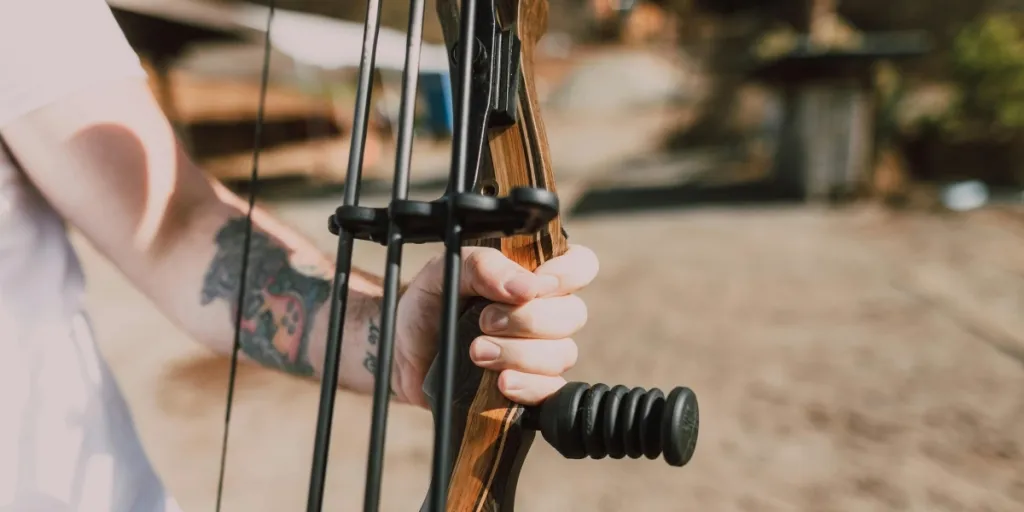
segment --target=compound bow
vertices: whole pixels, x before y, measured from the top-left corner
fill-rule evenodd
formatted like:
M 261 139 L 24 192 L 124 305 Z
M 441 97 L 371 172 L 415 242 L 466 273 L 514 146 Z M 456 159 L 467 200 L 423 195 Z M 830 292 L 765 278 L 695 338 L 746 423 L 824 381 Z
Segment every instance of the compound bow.
M 380 13 L 380 0 L 368 0 L 349 162 L 343 204 L 329 217 L 328 228 L 339 237 L 307 511 L 321 510 L 354 241 L 371 241 L 388 246 L 364 505 L 364 510 L 376 511 L 379 504 L 403 243 L 444 243 L 445 271 L 439 352 L 424 385 L 434 415 L 435 431 L 430 492 L 421 509 L 428 511 L 513 511 L 518 474 L 537 430 L 565 458 L 663 458 L 672 466 L 685 466 L 695 450 L 699 420 L 697 401 L 691 389 L 679 386 L 666 394 L 659 390 L 571 382 L 539 406 L 526 407 L 510 402 L 497 390 L 497 373 L 476 367 L 468 357 L 468 345 L 480 334 L 479 317 L 486 300 L 459 301 L 461 249 L 465 244 L 494 247 L 530 271 L 567 250 L 567 235 L 562 228 L 545 128 L 540 114 L 532 67 L 536 47 L 547 26 L 547 0 L 461 0 L 438 0 L 436 7 L 453 68 L 455 126 L 451 170 L 446 194 L 434 201 L 408 200 L 413 129 L 425 0 L 411 0 L 406 59 L 403 76 L 394 180 L 390 204 L 385 209 L 358 206 Z M 271 0 L 264 44 L 264 62 L 250 186 L 257 181 L 260 136 L 268 78 L 271 27 L 275 5 Z M 251 186 L 242 260 L 243 285 L 250 246 L 255 186 Z M 238 315 L 226 417 L 229 422 L 239 343 Z M 219 511 L 227 440 L 226 425 L 217 505 Z

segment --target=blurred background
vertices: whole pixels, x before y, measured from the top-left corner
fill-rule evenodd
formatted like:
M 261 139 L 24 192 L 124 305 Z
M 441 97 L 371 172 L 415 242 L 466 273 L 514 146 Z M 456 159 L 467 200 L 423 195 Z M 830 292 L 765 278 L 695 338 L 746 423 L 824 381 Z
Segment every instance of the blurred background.
M 517 505 L 526 511 L 888 511 L 1024 511 L 1024 3 L 1007 0 L 551 0 L 549 24 L 534 65 L 570 239 L 595 249 L 603 266 L 598 280 L 583 292 L 592 319 L 579 337 L 581 358 L 570 379 L 654 387 L 690 386 L 700 398 L 702 431 L 695 456 L 683 470 L 650 461 L 568 461 L 538 440 L 524 465 Z M 348 155 L 365 4 L 358 1 L 278 0 L 261 164 L 260 201 L 332 254 L 335 242 L 324 222 L 340 201 Z M 152 87 L 188 149 L 210 174 L 243 192 L 250 171 L 267 9 L 263 3 L 225 0 L 107 0 L 150 73 Z M 80 237 L 76 237 L 90 281 L 89 301 L 103 349 L 128 397 L 148 451 L 185 510 L 210 510 L 215 496 L 229 362 L 194 344 L 164 318 Z M 318 385 L 241 365 L 230 435 L 225 510 L 299 511 L 305 502 L 318 393 Z M 443 190 L 451 147 L 450 86 L 433 0 L 428 1 L 413 167 L 414 195 L 430 198 Z M 367 204 L 385 204 L 391 177 L 408 5 L 385 0 L 364 172 Z M 418 510 L 428 484 L 432 421 L 428 412 L 393 406 L 389 427 L 383 510 Z M 338 398 L 327 502 L 332 510 L 357 510 L 362 499 L 370 399 L 346 394 Z M 383 273 L 383 247 L 357 246 L 356 265 Z M 407 248 L 407 278 L 439 248 Z

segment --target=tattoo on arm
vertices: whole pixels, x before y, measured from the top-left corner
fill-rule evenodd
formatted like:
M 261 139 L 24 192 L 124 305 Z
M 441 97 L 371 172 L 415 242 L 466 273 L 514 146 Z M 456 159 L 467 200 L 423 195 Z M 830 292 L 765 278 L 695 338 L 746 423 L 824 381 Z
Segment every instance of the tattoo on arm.
M 369 346 L 363 360 L 363 367 L 375 378 L 379 361 L 377 349 L 380 338 L 380 329 L 371 318 L 369 322 L 368 336 L 367 340 Z M 389 390 L 391 395 L 396 397 L 397 393 L 393 390 L 393 385 L 389 384 Z
M 265 234 L 254 228 L 251 235 L 249 262 L 245 278 L 244 296 L 241 306 L 240 348 L 248 357 L 265 366 L 301 376 L 314 375 L 308 352 L 310 332 L 316 313 L 329 297 L 332 288 L 329 280 L 302 272 L 289 262 L 287 250 Z M 200 303 L 205 306 L 218 299 L 229 303 L 233 315 L 237 312 L 242 268 L 246 222 L 244 217 L 230 219 L 218 232 L 215 239 L 217 251 L 205 275 Z

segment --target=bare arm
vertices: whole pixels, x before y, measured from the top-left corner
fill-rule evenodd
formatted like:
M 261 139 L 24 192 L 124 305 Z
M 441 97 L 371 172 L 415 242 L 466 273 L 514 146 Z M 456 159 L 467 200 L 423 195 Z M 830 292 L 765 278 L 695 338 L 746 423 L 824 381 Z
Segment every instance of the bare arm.
M 191 335 L 221 353 L 231 349 L 234 333 L 234 311 L 238 304 L 245 228 L 245 202 L 209 178 L 189 160 L 177 143 L 170 125 L 143 80 L 129 79 L 86 90 L 35 111 L 4 127 L 0 132 L 26 173 L 49 201 L 167 315 Z M 323 358 L 333 264 L 307 241 L 264 211 L 256 208 L 242 319 L 241 349 L 247 357 L 267 366 L 303 376 L 319 374 Z M 371 376 L 360 368 L 379 312 L 380 283 L 373 275 L 355 272 L 351 277 L 342 368 L 343 386 L 367 390 Z

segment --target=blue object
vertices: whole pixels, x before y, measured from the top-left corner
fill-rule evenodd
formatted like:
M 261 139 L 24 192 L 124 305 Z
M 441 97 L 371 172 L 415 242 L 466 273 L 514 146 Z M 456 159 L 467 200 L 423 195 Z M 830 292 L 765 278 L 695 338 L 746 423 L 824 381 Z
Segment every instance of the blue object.
M 431 72 L 420 75 L 420 87 L 426 101 L 427 111 L 427 125 L 432 133 L 449 136 L 453 133 L 454 126 L 453 103 L 450 75 L 446 72 Z

